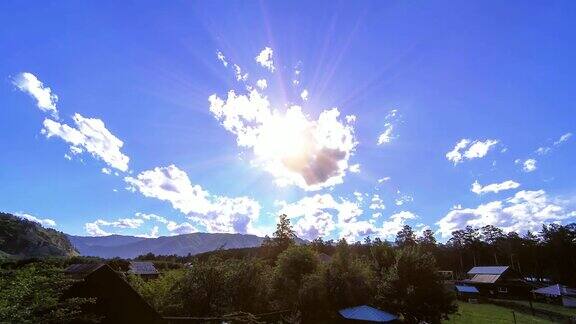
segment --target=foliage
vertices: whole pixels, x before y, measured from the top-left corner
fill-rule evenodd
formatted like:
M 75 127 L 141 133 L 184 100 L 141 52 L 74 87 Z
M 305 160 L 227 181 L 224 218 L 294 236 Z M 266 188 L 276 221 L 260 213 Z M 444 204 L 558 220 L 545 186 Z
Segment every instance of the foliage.
M 386 309 L 402 314 L 407 322 L 417 323 L 421 321 L 438 324 L 443 316 L 456 310 L 453 294 L 445 288 L 437 270 L 433 256 L 429 253 L 423 252 L 417 247 L 407 247 L 397 252 L 394 264 L 383 273 L 377 288 L 376 300 L 379 305 Z
M 20 257 L 37 257 L 60 256 L 73 256 L 78 255 L 78 253 L 64 234 L 53 229 L 43 227 L 39 224 L 7 213 L 0 213 L 0 250 L 5 259 L 9 255 Z
M 82 320 L 86 322 L 97 322 L 97 318 L 82 312 L 82 305 L 94 300 L 75 298 L 62 299 L 62 295 L 72 282 L 64 277 L 63 273 L 56 268 L 47 265 L 31 264 L 17 270 L 6 271 L 0 275 L 0 317 L 0 322 L 17 323 L 68 323 Z
M 175 288 L 175 284 L 181 280 L 184 275 L 184 270 L 173 270 L 162 273 L 156 280 L 145 280 L 140 276 L 133 274 L 129 274 L 127 277 L 129 283 L 134 287 L 136 291 L 140 293 L 148 302 L 152 306 L 161 314 L 169 314 L 173 311 L 175 302 L 172 297 L 172 292 Z

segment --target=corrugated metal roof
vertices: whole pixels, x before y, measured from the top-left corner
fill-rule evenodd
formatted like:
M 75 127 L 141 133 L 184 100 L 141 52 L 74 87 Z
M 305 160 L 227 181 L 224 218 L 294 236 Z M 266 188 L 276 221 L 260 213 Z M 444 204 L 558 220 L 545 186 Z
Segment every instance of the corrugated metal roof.
M 129 267 L 130 267 L 129 272 L 132 273 L 140 275 L 153 274 L 158 274 L 157 270 L 152 262 L 139 262 L 131 261 Z
M 457 286 L 459 285 L 455 286 L 457 291 L 460 292 L 473 293 L 477 293 L 479 292 L 476 287 L 472 286 Z
M 477 274 L 472 277 L 472 278 L 468 280 L 469 282 L 484 283 L 493 283 L 497 281 L 500 277 L 500 275 L 486 274 Z
M 510 268 L 507 266 L 477 266 L 479 267 L 474 267 L 467 273 L 471 275 L 480 274 L 493 274 L 500 275 Z
M 576 289 L 573 289 L 563 285 L 556 284 L 551 286 L 540 288 L 533 291 L 533 292 L 546 295 L 557 296 L 576 296 Z
M 361 306 L 353 307 L 340 310 L 339 312 L 344 318 L 354 320 L 359 320 L 377 322 L 389 322 L 398 319 L 398 317 L 394 315 L 366 305 Z
M 104 263 L 92 263 L 90 264 L 73 264 L 69 266 L 69 267 L 65 269 L 65 273 L 69 275 L 72 275 L 76 277 L 85 277 L 96 270 L 105 265 Z

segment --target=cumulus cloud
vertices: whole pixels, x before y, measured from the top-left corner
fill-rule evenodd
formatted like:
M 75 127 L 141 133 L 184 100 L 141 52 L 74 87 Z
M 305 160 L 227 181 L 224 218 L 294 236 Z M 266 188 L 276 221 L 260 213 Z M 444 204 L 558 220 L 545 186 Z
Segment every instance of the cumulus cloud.
M 275 70 L 273 59 L 273 50 L 269 47 L 265 47 L 255 58 L 256 62 L 257 62 L 262 66 L 266 68 L 271 72 L 274 72 Z
M 356 163 L 357 164 L 353 164 L 349 166 L 349 169 L 351 173 L 360 173 L 361 169 L 361 168 L 360 164 Z
M 369 209 L 376 210 L 384 210 L 386 207 L 383 201 L 378 194 L 375 194 L 372 196 L 371 203 L 369 206 Z
M 481 158 L 487 155 L 492 146 L 496 145 L 500 141 L 496 140 L 488 139 L 485 141 L 472 141 L 468 139 L 462 139 L 455 145 L 454 149 L 446 154 L 446 158 L 454 163 L 454 165 L 461 163 L 465 159 L 471 160 L 472 159 Z
M 471 191 L 479 195 L 482 194 L 491 192 L 494 193 L 498 193 L 498 192 L 517 188 L 521 185 L 513 180 L 508 180 L 500 183 L 495 183 L 483 186 L 477 181 L 472 184 Z
M 302 100 L 307 101 L 308 99 L 309 93 L 307 89 L 305 89 L 301 92 L 300 96 Z
M 487 225 L 492 225 L 500 227 L 506 232 L 513 231 L 520 232 L 540 230 L 543 223 L 561 222 L 570 218 L 576 216 L 576 212 L 567 210 L 565 202 L 557 200 L 550 199 L 544 190 L 530 191 L 518 191 L 514 196 L 504 200 L 498 200 L 482 204 L 475 208 L 457 208 L 452 210 L 440 220 L 436 223 L 442 236 L 446 238 L 451 236 L 452 231 L 464 228 L 469 225 L 475 227 L 481 227 Z
M 318 237 L 324 237 L 330 235 L 338 226 L 343 228 L 357 221 L 357 217 L 363 213 L 358 202 L 354 202 L 343 198 L 335 199 L 331 194 L 316 194 L 316 195 L 304 198 L 294 203 L 289 204 L 282 201 L 277 203 L 280 207 L 279 213 L 288 215 L 291 219 L 295 220 L 294 227 L 298 236 L 303 238 L 312 240 Z
M 345 118 L 346 122 L 350 124 L 355 122 L 357 118 L 355 115 L 346 115 Z
M 514 161 L 518 164 L 522 164 L 522 167 L 523 171 L 528 173 L 531 172 L 535 171 L 537 168 L 537 161 L 534 159 L 528 159 L 524 161 L 518 160 Z
M 266 89 L 267 87 L 267 80 L 265 79 L 259 79 L 257 82 L 256 86 L 262 90 Z
M 37 107 L 44 112 L 50 113 L 54 118 L 58 119 L 58 111 L 56 105 L 58 98 L 57 94 L 53 94 L 50 88 L 45 86 L 34 74 L 28 72 L 24 72 L 17 75 L 13 82 L 14 85 L 20 90 L 27 93 L 35 99 L 37 104 Z
M 144 220 L 139 218 L 122 218 L 115 221 L 109 221 L 98 219 L 96 221 L 87 223 L 85 225 L 85 229 L 88 234 L 92 236 L 103 236 L 112 235 L 113 233 L 106 231 L 101 227 L 108 227 L 124 229 L 135 229 L 140 227 L 144 222 Z
M 188 222 L 184 222 L 179 224 L 173 221 L 169 221 L 167 224 L 167 229 L 173 234 L 187 234 L 191 233 L 198 232 L 197 228 L 196 228 Z
M 391 111 L 390 111 L 385 118 L 386 121 L 384 125 L 384 130 L 379 136 L 377 142 L 378 145 L 386 144 L 391 142 L 396 136 L 393 135 L 393 131 L 395 126 L 395 124 L 398 120 L 397 115 L 397 110 L 395 109 Z
M 102 120 L 95 118 L 86 118 L 77 113 L 72 117 L 75 123 L 75 127 L 71 127 L 65 124 L 60 123 L 50 119 L 45 119 L 43 125 L 42 133 L 48 138 L 55 136 L 60 138 L 70 144 L 70 153 L 74 155 L 82 153 L 84 150 L 90 153 L 94 157 L 102 160 L 111 167 L 123 171 L 128 171 L 129 157 L 120 152 L 124 143 L 109 131 Z
M 229 198 L 229 197 L 213 195 L 204 190 L 201 186 L 192 184 L 187 173 L 173 165 L 166 167 L 157 167 L 151 170 L 143 171 L 135 177 L 124 177 L 130 191 L 138 191 L 145 196 L 169 202 L 176 209 L 187 215 L 189 219 L 197 221 L 204 226 L 208 232 L 243 233 L 254 233 L 253 222 L 259 217 L 260 209 L 258 202 L 246 197 Z
M 234 71 L 236 78 L 237 81 L 246 81 L 248 78 L 248 73 L 242 73 L 242 70 L 240 66 L 236 64 L 234 64 L 233 67 L 234 67 Z
M 15 216 L 34 222 L 38 223 L 43 226 L 45 227 L 49 227 L 53 228 L 56 227 L 56 223 L 54 220 L 46 218 L 44 219 L 25 213 L 14 213 Z
M 102 173 L 110 175 L 111 173 L 112 175 L 112 170 L 109 168 L 102 168 L 101 171 Z
M 225 101 L 215 94 L 209 96 L 210 110 L 226 130 L 236 135 L 238 146 L 253 150 L 254 156 L 253 162 L 274 176 L 279 186 L 296 185 L 306 190 L 316 190 L 342 183 L 345 172 L 348 168 L 348 161 L 357 144 L 352 126 L 339 120 L 340 113 L 337 108 L 322 111 L 317 120 L 310 120 L 300 106 L 290 106 L 284 113 L 272 108 L 268 99 L 253 88 L 248 95 L 238 95 L 230 90 Z
M 390 216 L 388 220 L 384 222 L 380 231 L 380 235 L 385 237 L 390 238 L 394 237 L 403 227 L 406 223 L 407 220 L 415 219 L 419 216 L 409 211 L 401 211 Z

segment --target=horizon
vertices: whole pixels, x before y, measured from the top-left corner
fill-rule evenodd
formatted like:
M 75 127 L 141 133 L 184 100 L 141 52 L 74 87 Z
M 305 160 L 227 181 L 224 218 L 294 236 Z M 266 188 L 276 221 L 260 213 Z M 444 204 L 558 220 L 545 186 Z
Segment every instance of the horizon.
M 340 3 L 213 2 L 205 3 L 173 2 L 159 6 L 109 2 L 89 3 L 60 2 L 38 7 L 7 1 L 0 4 L 2 56 L 0 60 L 0 99 L 1 113 L 0 146 L 5 156 L 0 163 L 0 205 L 3 210 L 71 235 L 84 236 L 122 235 L 156 237 L 197 232 L 272 235 L 279 214 L 287 214 L 299 238 L 346 239 L 351 242 L 370 236 L 392 241 L 404 224 L 418 231 L 431 228 L 440 242 L 448 239 L 453 230 L 491 225 L 513 232 L 539 231 L 543 224 L 576 222 L 576 129 L 575 88 L 570 76 L 576 69 L 574 2 L 530 3 L 500 6 L 495 2 L 415 4 L 400 1 Z

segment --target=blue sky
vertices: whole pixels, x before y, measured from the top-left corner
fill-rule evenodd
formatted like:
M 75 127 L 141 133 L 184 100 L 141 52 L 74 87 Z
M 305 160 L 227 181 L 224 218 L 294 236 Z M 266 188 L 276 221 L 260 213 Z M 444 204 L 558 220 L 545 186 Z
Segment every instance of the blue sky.
M 33 6 L 17 1 L 0 2 L 0 150 L 0 209 L 36 219 L 67 233 L 85 235 L 124 234 L 154 236 L 201 231 L 270 234 L 279 213 L 287 212 L 301 237 L 314 237 L 359 239 L 367 235 L 391 239 L 403 224 L 434 230 L 441 241 L 455 228 L 492 224 L 521 232 L 540 228 L 543 223 L 567 223 L 576 220 L 576 144 L 572 133 L 576 132 L 576 92 L 573 76 L 576 69 L 576 4 L 570 1 L 520 1 L 503 4 L 497 1 L 437 1 L 429 4 L 404 1 L 305 2 L 255 1 L 88 2 L 58 1 Z

